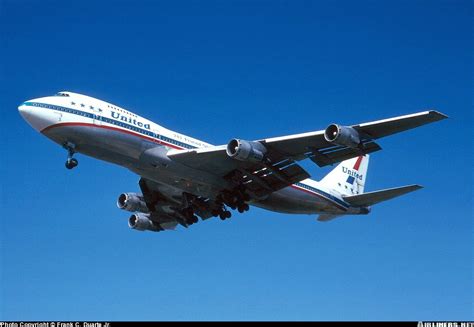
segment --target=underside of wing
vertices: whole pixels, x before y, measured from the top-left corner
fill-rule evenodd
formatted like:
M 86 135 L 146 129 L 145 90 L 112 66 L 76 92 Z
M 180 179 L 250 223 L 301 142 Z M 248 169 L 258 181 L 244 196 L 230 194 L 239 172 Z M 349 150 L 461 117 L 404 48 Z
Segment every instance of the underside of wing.
M 143 199 L 148 209 L 146 213 L 148 218 L 153 222 L 162 226 L 166 223 L 166 226 L 173 226 L 172 222 L 187 227 L 197 221 L 195 215 L 199 216 L 204 220 L 215 216 L 219 213 L 221 208 L 216 202 L 209 199 L 177 190 L 173 193 L 168 187 L 144 178 L 140 178 L 139 185 L 143 195 Z
M 345 146 L 338 145 L 334 146 L 330 146 L 325 148 L 319 148 L 310 147 L 311 152 L 307 154 L 308 158 L 321 167 L 322 167 L 336 163 L 353 158 L 357 156 L 365 155 L 374 152 L 381 150 L 381 148 L 378 144 L 373 141 L 369 139 L 361 140 L 360 146 L 356 148 L 352 148 Z
M 249 160 L 237 160 L 229 157 L 224 146 L 218 146 L 204 149 L 188 150 L 171 150 L 167 155 L 172 160 L 194 169 L 201 170 L 222 177 L 237 187 L 244 187 L 246 192 L 253 198 L 260 198 L 285 187 L 310 177 L 310 175 L 300 166 L 291 159 L 283 158 L 277 161 L 273 159 L 271 154 L 267 155 L 264 160 L 259 161 Z

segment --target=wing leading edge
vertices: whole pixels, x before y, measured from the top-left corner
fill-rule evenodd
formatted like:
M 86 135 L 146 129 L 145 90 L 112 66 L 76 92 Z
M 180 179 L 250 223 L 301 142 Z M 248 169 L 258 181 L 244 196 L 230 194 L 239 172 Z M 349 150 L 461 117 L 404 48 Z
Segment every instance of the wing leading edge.
M 387 119 L 353 125 L 346 127 L 355 130 L 360 138 L 360 142 L 356 147 L 352 147 L 327 141 L 325 137 L 325 130 L 264 139 L 256 141 L 263 145 L 267 151 L 265 155 L 267 162 L 273 165 L 286 160 L 293 162 L 309 158 L 321 167 L 380 150 L 382 148 L 374 140 L 447 118 L 447 116 L 435 110 L 431 110 L 413 114 L 395 117 Z M 209 172 L 216 175 L 224 176 L 235 170 L 242 169 L 251 170 L 263 166 L 250 162 L 235 160 L 229 157 L 226 152 L 226 145 L 190 150 L 172 150 L 167 153 L 169 158 L 192 168 Z
M 360 144 L 356 147 L 351 147 L 333 142 L 328 142 L 325 136 L 325 130 L 273 138 L 261 140 L 265 145 L 283 157 L 289 157 L 295 160 L 299 160 L 309 158 L 320 167 L 340 162 L 354 157 L 374 152 L 382 149 L 374 140 L 411 129 L 447 118 L 447 116 L 435 110 L 431 110 L 387 119 L 347 126 L 353 129 L 357 132 L 360 139 Z

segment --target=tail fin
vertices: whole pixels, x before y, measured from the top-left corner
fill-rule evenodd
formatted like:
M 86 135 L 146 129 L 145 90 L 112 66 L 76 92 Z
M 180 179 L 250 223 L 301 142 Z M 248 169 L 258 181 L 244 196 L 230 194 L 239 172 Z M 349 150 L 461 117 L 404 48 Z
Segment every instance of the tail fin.
M 367 174 L 369 159 L 368 153 L 367 155 L 354 158 L 343 161 L 320 181 L 321 184 L 346 195 L 354 195 L 363 193 Z

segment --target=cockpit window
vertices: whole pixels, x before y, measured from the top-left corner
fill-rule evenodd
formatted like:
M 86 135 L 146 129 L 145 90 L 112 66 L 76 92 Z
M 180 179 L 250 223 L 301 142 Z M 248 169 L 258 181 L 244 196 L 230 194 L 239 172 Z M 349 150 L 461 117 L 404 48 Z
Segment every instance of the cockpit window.
M 58 96 L 69 97 L 69 94 L 68 93 L 60 92 L 55 95 Z

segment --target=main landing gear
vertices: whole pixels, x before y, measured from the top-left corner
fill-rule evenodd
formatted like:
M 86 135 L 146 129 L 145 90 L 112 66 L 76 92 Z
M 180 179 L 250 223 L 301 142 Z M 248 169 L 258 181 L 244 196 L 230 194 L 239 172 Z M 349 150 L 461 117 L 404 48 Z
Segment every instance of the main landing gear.
M 249 205 L 245 202 L 250 200 L 250 196 L 241 190 L 237 190 L 233 192 L 224 192 L 219 195 L 216 200 L 217 203 L 221 208 L 219 212 L 215 212 L 215 216 L 219 215 L 220 219 L 224 220 L 231 217 L 231 212 L 224 206 L 226 206 L 233 210 L 237 209 L 239 213 L 242 213 L 249 210 Z
M 220 219 L 223 220 L 230 218 L 232 215 L 230 211 L 226 210 L 222 210 L 219 214 Z
M 199 222 L 199 221 L 198 217 L 194 214 L 194 212 L 193 208 L 189 207 L 185 209 L 184 209 L 182 213 L 185 217 L 186 219 L 186 223 L 189 225 L 195 224 L 195 223 Z
M 75 152 L 75 146 L 73 143 L 67 142 L 64 146 L 68 152 L 68 156 L 66 161 L 65 166 L 67 169 L 71 169 L 77 166 L 78 164 L 78 160 L 74 158 L 73 157 L 73 156 Z
M 244 203 L 239 204 L 237 207 L 238 212 L 241 213 L 242 213 L 249 210 L 249 205 L 247 203 L 243 202 Z

